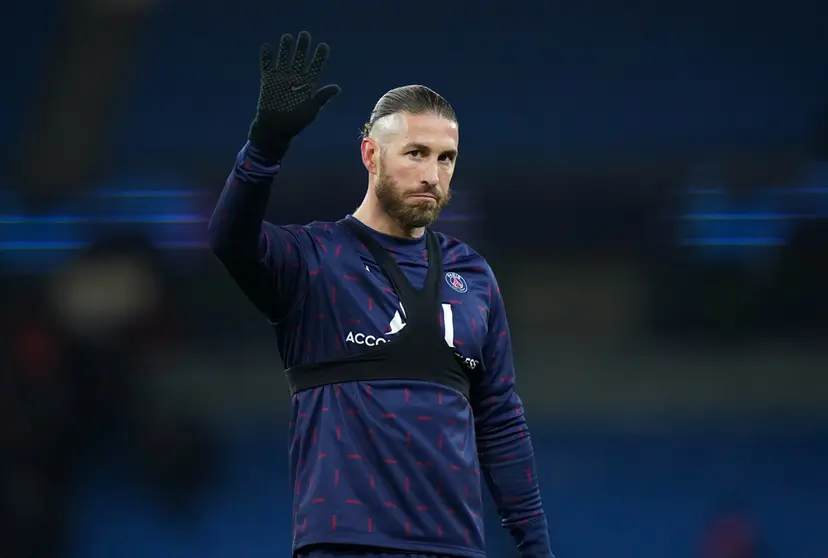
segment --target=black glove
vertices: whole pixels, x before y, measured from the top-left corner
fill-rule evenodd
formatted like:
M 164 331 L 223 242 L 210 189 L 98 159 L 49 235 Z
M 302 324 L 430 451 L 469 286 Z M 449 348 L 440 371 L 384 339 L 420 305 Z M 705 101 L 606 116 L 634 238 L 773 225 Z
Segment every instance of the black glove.
M 256 116 L 250 128 L 249 139 L 268 159 L 280 160 L 286 152 L 292 139 L 315 119 L 319 111 L 332 97 L 340 92 L 339 85 L 328 85 L 318 90 L 315 89 L 315 82 L 329 55 L 329 46 L 323 42 L 317 46 L 310 64 L 306 66 L 306 60 L 310 51 L 311 35 L 303 30 L 298 36 L 295 55 L 292 51 L 293 37 L 288 33 L 281 37 L 278 55 L 275 62 L 271 45 L 267 44 L 262 45 L 260 55 L 261 84 Z

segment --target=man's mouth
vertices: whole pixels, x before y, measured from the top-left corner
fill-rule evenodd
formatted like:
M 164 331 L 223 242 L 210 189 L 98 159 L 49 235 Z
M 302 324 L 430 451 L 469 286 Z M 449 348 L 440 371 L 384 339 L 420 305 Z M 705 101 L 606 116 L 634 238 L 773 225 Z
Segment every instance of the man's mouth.
M 437 199 L 435 195 L 424 193 L 420 193 L 422 194 L 415 194 L 408 196 L 411 198 L 415 199 L 424 200 L 437 201 Z

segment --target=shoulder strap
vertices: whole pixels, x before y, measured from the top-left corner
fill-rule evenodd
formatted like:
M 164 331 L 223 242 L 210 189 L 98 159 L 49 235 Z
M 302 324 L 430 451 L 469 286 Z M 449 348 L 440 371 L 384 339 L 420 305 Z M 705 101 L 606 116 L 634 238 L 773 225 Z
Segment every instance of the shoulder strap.
M 359 224 L 344 218 L 343 222 L 366 247 L 391 283 L 404 307 L 413 308 L 417 299 L 429 299 L 439 301 L 439 284 L 442 273 L 442 253 L 437 235 L 430 230 L 426 229 L 426 240 L 428 260 L 428 271 L 422 291 L 415 289 L 408 280 L 397 263 L 372 235 Z

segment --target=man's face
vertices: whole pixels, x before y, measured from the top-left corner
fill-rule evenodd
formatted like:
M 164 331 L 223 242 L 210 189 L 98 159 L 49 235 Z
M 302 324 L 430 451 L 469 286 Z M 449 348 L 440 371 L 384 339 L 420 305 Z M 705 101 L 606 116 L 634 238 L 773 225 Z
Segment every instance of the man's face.
M 459 139 L 457 123 L 434 114 L 414 115 L 403 113 L 392 117 L 397 120 L 391 124 L 390 132 L 381 143 L 382 149 L 379 156 L 375 193 L 383 209 L 404 229 L 413 229 L 430 225 L 450 201 L 450 182 L 454 171 Z

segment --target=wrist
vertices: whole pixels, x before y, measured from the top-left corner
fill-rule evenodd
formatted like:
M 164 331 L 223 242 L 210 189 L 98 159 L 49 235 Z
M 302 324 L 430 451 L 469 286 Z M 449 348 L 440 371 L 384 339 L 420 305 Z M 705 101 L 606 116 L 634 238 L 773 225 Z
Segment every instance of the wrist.
M 254 120 L 251 125 L 248 137 L 249 141 L 248 148 L 259 159 L 262 164 L 269 166 L 281 162 L 290 145 L 290 139 L 272 131 L 270 127 L 262 125 L 258 120 Z

